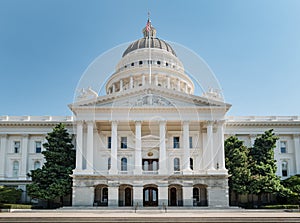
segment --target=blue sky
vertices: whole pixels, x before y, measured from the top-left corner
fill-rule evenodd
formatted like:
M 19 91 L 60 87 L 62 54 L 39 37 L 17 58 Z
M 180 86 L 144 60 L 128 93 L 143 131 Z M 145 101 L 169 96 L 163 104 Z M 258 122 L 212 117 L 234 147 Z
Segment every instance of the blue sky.
M 117 45 L 135 40 L 141 37 L 141 29 L 145 26 L 148 10 L 150 10 L 152 23 L 157 30 L 159 38 L 179 43 L 193 50 L 205 60 L 214 72 L 222 87 L 226 101 L 233 105 L 228 115 L 300 115 L 300 71 L 300 0 L 228 0 L 186 1 L 130 0 L 124 1 L 106 0 L 0 0 L 0 115 L 71 115 L 67 105 L 73 101 L 74 91 L 81 76 L 90 63 L 99 55 Z

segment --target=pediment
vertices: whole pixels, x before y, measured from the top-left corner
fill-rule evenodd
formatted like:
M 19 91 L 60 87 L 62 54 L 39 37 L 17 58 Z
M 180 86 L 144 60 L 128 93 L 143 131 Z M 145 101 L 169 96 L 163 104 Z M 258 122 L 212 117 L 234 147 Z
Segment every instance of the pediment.
M 144 108 L 163 107 L 168 108 L 177 107 L 210 107 L 208 108 L 216 107 L 230 107 L 230 105 L 220 101 L 213 100 L 208 98 L 192 95 L 187 94 L 182 92 L 178 92 L 168 89 L 163 89 L 156 87 L 147 88 L 133 89 L 119 93 L 102 96 L 89 100 L 81 101 L 75 103 L 70 105 L 71 109 L 76 107 L 113 108 L 127 107 L 134 108 Z

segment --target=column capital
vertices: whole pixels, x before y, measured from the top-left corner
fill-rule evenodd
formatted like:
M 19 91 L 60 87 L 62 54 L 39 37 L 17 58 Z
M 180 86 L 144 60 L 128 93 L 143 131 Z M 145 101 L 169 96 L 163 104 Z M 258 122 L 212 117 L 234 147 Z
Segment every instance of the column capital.
M 8 134 L 0 134 L 0 138 L 7 138 L 8 136 Z
M 85 121 L 87 125 L 92 125 L 96 122 L 93 120 L 87 120 Z
M 218 126 L 223 126 L 226 122 L 226 120 L 217 120 L 216 122 Z
M 136 125 L 141 125 L 142 123 L 142 121 L 140 120 L 136 120 L 134 121 Z
M 83 125 L 84 121 L 82 120 L 76 120 L 73 122 L 77 125 Z
M 158 121 L 160 125 L 166 125 L 167 121 L 165 120 L 160 120 Z
M 206 120 L 206 125 L 209 126 L 214 126 L 212 125 L 216 122 L 213 120 Z
M 24 138 L 28 138 L 29 136 L 29 134 L 22 134 L 23 139 Z
M 300 138 L 300 134 L 293 134 L 293 139 L 295 139 Z
M 119 121 L 117 120 L 113 120 L 112 119 L 111 124 L 116 125 L 118 125 Z
M 191 122 L 188 120 L 184 120 L 182 121 L 183 125 L 187 125 Z

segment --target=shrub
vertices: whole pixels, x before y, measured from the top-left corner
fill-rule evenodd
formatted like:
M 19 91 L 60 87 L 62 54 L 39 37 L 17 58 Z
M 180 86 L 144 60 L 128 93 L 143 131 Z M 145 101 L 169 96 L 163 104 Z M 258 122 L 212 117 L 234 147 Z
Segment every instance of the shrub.
M 267 209 L 299 209 L 299 205 L 265 205 L 267 206 L 262 206 L 262 208 Z
M 15 203 L 20 200 L 21 194 L 22 194 L 22 190 L 14 188 L 15 187 L 0 186 L 0 203 Z
M 3 209 L 31 209 L 32 207 L 32 205 L 22 204 L 0 204 L 0 208 Z

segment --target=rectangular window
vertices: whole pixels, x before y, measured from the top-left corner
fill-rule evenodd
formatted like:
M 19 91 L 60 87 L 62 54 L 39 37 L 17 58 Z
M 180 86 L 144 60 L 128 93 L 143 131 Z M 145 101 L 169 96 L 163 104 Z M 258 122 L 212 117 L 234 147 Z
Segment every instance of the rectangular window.
M 15 141 L 14 144 L 14 153 L 19 153 L 20 151 L 20 141 Z
M 281 153 L 287 153 L 287 142 L 285 141 L 281 141 L 280 144 L 280 149 Z
M 127 137 L 121 137 L 121 148 L 126 149 L 127 147 Z
M 193 138 L 191 137 L 189 137 L 189 148 L 193 148 Z
M 111 137 L 110 135 L 107 139 L 107 148 L 110 149 L 111 149 Z
M 178 137 L 173 137 L 173 148 L 180 148 L 180 138 Z
M 37 153 L 41 153 L 41 141 L 36 141 L 35 144 L 35 152 Z

